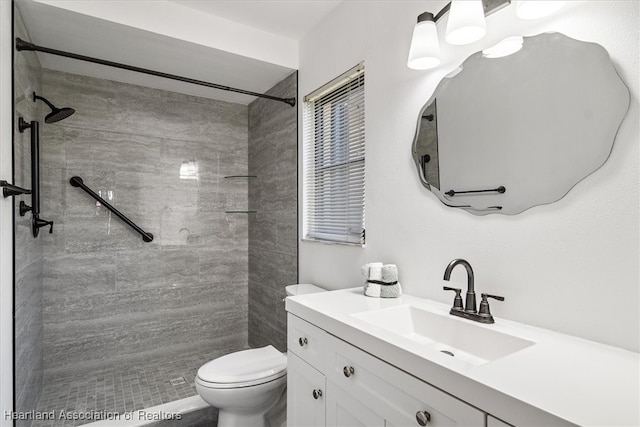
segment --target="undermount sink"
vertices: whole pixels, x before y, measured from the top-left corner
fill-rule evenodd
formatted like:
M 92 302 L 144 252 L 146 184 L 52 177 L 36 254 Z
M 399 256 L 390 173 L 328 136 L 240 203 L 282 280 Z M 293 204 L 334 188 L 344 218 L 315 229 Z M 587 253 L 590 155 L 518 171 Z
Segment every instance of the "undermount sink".
M 368 324 L 392 333 L 398 336 L 473 365 L 481 365 L 516 352 L 535 344 L 535 342 L 493 330 L 488 326 L 480 326 L 469 321 L 446 315 L 442 315 L 409 305 L 398 306 L 352 314 L 351 316 Z

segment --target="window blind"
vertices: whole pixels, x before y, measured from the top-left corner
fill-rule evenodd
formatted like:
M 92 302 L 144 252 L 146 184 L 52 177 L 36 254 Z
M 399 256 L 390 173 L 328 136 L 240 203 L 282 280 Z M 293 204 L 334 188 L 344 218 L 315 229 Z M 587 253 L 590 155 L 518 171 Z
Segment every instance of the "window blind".
M 364 191 L 365 155 L 364 66 L 361 64 L 306 97 L 304 105 L 304 154 L 305 180 L 304 187 L 305 239 L 351 244 L 364 244 Z

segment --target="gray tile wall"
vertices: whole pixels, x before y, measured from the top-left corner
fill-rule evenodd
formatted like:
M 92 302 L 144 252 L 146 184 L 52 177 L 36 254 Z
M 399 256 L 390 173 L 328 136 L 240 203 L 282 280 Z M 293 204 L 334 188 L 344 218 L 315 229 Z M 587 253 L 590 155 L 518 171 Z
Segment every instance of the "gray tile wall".
M 195 97 L 44 69 L 42 94 L 57 106 L 75 107 L 77 113 L 61 122 L 43 125 L 42 152 L 42 216 L 55 221 L 53 234 L 44 234 L 44 373 L 54 375 L 136 363 L 191 354 L 207 354 L 212 358 L 247 346 L 248 215 L 225 214 L 225 210 L 248 208 L 248 182 L 225 179 L 225 175 L 239 175 L 248 173 L 248 125 L 247 106 Z M 155 236 L 150 244 L 79 188 L 69 185 L 71 176 L 81 176 L 87 186 L 100 193 L 141 228 Z M 198 163 L 198 179 L 179 179 L 181 164 L 192 160 Z
M 297 109 L 286 104 L 262 99 L 258 99 L 249 105 L 249 173 L 258 177 L 249 180 L 249 208 L 258 212 L 249 217 L 249 346 L 256 347 L 272 344 L 282 351 L 286 351 L 286 317 L 284 309 L 285 286 L 298 282 L 297 184 Z M 267 94 L 283 97 L 297 97 L 297 71 L 270 89 Z
M 43 273 L 42 269 L 43 249 L 43 238 L 33 239 L 31 228 L 31 214 L 20 217 L 18 207 L 21 200 L 31 206 L 31 195 L 14 196 L 15 222 L 15 276 L 14 280 L 15 304 L 15 328 L 14 332 L 15 352 L 15 368 L 16 411 L 27 411 L 35 410 L 42 390 L 43 378 L 43 350 L 42 346 L 43 334 Z M 41 88 L 41 66 L 34 52 L 14 53 L 14 89 L 16 117 L 23 117 L 25 121 L 37 120 L 41 122 L 41 110 L 30 98 L 33 91 L 39 92 Z M 28 129 L 23 133 L 19 133 L 16 128 L 14 140 L 14 183 L 20 187 L 31 188 L 31 160 L 30 143 L 31 133 Z M 14 35 L 25 40 L 31 40 L 18 9 L 14 7 Z M 30 426 L 31 420 L 18 420 L 16 426 Z

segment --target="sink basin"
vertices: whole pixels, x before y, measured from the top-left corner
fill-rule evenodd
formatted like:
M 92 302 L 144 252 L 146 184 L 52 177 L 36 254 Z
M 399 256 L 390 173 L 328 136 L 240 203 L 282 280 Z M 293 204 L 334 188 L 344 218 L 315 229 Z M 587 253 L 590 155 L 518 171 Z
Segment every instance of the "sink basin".
M 409 305 L 394 307 L 352 314 L 351 316 L 368 324 L 392 333 L 402 338 L 455 358 L 473 365 L 481 365 L 516 352 L 535 344 L 535 342 L 493 330 L 488 326 L 476 325 L 470 321 L 447 315 L 439 314 Z

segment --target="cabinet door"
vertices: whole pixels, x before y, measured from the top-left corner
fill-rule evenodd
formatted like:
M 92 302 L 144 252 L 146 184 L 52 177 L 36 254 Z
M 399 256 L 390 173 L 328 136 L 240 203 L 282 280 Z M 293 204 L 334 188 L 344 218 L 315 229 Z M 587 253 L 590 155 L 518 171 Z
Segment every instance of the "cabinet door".
M 348 394 L 356 398 L 372 411 L 384 417 L 387 427 L 398 427 L 428 425 L 429 427 L 446 426 L 485 427 L 485 414 L 478 410 L 428 384 L 333 336 L 328 336 L 327 341 L 328 360 L 326 374 L 328 383 L 336 384 Z
M 326 394 L 325 379 L 324 375 L 295 355 L 289 351 L 288 355 L 287 372 L 287 425 L 294 427 L 314 427 L 325 426 L 325 408 Z
M 385 427 L 384 419 L 351 395 L 330 381 L 327 382 L 326 417 L 327 427 Z

